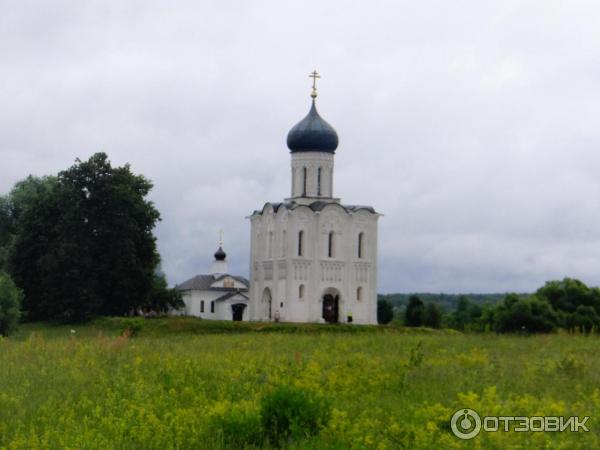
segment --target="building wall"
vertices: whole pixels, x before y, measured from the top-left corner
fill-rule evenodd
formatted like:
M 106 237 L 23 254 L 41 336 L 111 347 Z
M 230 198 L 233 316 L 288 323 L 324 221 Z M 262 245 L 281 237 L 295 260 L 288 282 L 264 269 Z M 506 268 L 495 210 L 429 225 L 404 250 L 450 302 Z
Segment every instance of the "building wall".
M 182 292 L 182 297 L 185 304 L 185 315 L 200 317 L 204 319 L 221 320 L 232 320 L 232 312 L 231 305 L 238 303 L 248 303 L 242 296 L 235 296 L 229 299 L 216 302 L 215 300 L 223 295 L 227 292 L 219 291 L 207 291 L 193 290 Z M 249 308 L 244 309 L 243 320 L 249 320 Z M 215 301 L 215 309 L 213 314 L 211 311 L 211 302 Z M 204 312 L 201 312 L 201 302 L 204 301 Z
M 321 152 L 294 152 L 291 157 L 292 173 L 292 198 L 306 197 L 315 198 L 328 198 L 333 197 L 333 175 L 334 155 L 329 153 Z M 306 168 L 306 184 L 304 181 L 304 176 Z M 320 168 L 320 182 L 319 181 L 319 170 Z
M 340 294 L 339 321 L 345 322 L 348 314 L 352 313 L 354 323 L 376 323 L 377 297 L 377 224 L 379 215 L 363 210 L 351 213 L 336 203 L 331 203 L 317 213 L 306 206 L 299 206 L 289 211 L 283 206 L 275 213 L 271 205 L 267 205 L 262 214 L 251 215 L 250 296 L 250 316 L 252 320 L 269 320 L 267 304 L 263 300 L 265 289 L 269 290 L 272 299 L 271 320 L 276 309 L 282 321 L 313 322 L 322 322 L 322 296 L 330 290 Z M 364 249 L 361 259 L 358 255 L 358 236 L 362 231 L 364 238 Z M 330 258 L 328 252 L 329 232 L 334 232 L 334 252 Z M 298 256 L 298 236 L 300 231 L 304 231 L 302 255 Z M 362 287 L 362 300 L 357 300 L 357 290 Z M 304 285 L 304 297 L 299 298 L 300 285 Z

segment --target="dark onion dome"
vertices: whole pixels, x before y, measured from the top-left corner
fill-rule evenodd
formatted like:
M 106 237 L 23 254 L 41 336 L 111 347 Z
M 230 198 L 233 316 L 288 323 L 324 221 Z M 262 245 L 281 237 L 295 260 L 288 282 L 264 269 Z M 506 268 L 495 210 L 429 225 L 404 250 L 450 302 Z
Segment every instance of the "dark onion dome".
M 223 250 L 221 246 L 220 246 L 214 255 L 216 261 L 224 261 L 226 257 L 226 253 Z
M 338 145 L 338 136 L 334 128 L 319 115 L 316 108 L 314 99 L 313 99 L 311 108 L 307 116 L 292 128 L 288 134 L 287 139 L 287 145 L 291 152 L 304 152 L 309 151 L 334 153 Z

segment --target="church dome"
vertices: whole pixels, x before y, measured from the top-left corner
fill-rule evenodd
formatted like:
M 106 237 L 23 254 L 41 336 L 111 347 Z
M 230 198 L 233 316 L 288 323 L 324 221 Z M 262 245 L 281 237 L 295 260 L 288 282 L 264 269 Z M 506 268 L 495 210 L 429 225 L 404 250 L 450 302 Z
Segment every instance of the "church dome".
M 216 261 L 224 261 L 226 257 L 226 253 L 223 250 L 221 246 L 220 246 L 214 255 Z
M 288 134 L 287 139 L 287 145 L 292 153 L 312 151 L 313 152 L 323 152 L 334 153 L 338 145 L 338 136 L 334 128 L 319 115 L 316 108 L 314 99 L 313 99 L 311 108 L 307 116 L 292 128 Z

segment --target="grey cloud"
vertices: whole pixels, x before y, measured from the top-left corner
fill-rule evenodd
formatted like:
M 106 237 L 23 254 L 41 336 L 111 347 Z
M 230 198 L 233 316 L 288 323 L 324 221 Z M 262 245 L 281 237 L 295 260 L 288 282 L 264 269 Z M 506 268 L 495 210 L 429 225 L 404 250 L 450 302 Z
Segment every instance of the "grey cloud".
M 0 20 L 0 193 L 28 174 L 52 174 L 97 151 L 107 151 L 114 164 L 128 163 L 154 181 L 152 196 L 164 217 L 157 230 L 164 268 L 172 284 L 208 268 L 220 228 L 226 230 L 226 247 L 233 270 L 243 275 L 248 271 L 249 225 L 244 217 L 266 201 L 278 201 L 289 194 L 289 155 L 285 146 L 286 131 L 306 114 L 309 106 L 309 70 L 321 71 L 318 105 L 322 115 L 339 130 L 340 146 L 336 159 L 335 194 L 350 203 L 371 204 L 386 215 L 380 221 L 380 291 L 494 291 L 534 289 L 548 279 L 570 275 L 600 285 L 599 172 L 600 64 L 600 6 L 595 2 L 522 1 L 464 2 L 284 2 L 103 1 L 5 2 Z

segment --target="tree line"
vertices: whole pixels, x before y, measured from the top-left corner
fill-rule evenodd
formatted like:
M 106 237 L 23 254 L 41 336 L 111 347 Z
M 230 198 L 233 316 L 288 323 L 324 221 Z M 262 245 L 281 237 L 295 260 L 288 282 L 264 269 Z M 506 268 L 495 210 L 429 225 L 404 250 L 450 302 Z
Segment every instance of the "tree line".
M 160 218 L 159 212 L 147 197 L 153 186 L 144 176 L 134 174 L 129 165 L 113 167 L 105 153 L 96 153 L 86 161 L 76 160 L 75 164 L 53 176 L 37 177 L 31 176 L 17 183 L 8 194 L 0 197 L 0 334 L 6 334 L 20 317 L 26 320 L 56 320 L 68 322 L 85 321 L 97 316 L 135 314 L 145 310 L 163 312 L 183 304 L 177 291 L 169 288 L 160 268 L 160 260 L 153 231 Z
M 547 282 L 533 294 L 519 294 L 513 293 L 505 294 L 503 299 L 495 303 L 486 303 L 482 304 L 474 302 L 466 296 L 459 296 L 456 307 L 453 311 L 447 311 L 434 302 L 425 302 L 416 294 L 409 295 L 405 309 L 394 309 L 389 301 L 384 297 L 379 300 L 380 322 L 385 323 L 394 322 L 411 327 L 451 328 L 462 331 L 482 332 L 491 331 L 502 333 L 548 333 L 562 329 L 571 332 L 591 333 L 600 331 L 600 287 L 589 287 L 579 280 L 570 278 Z

